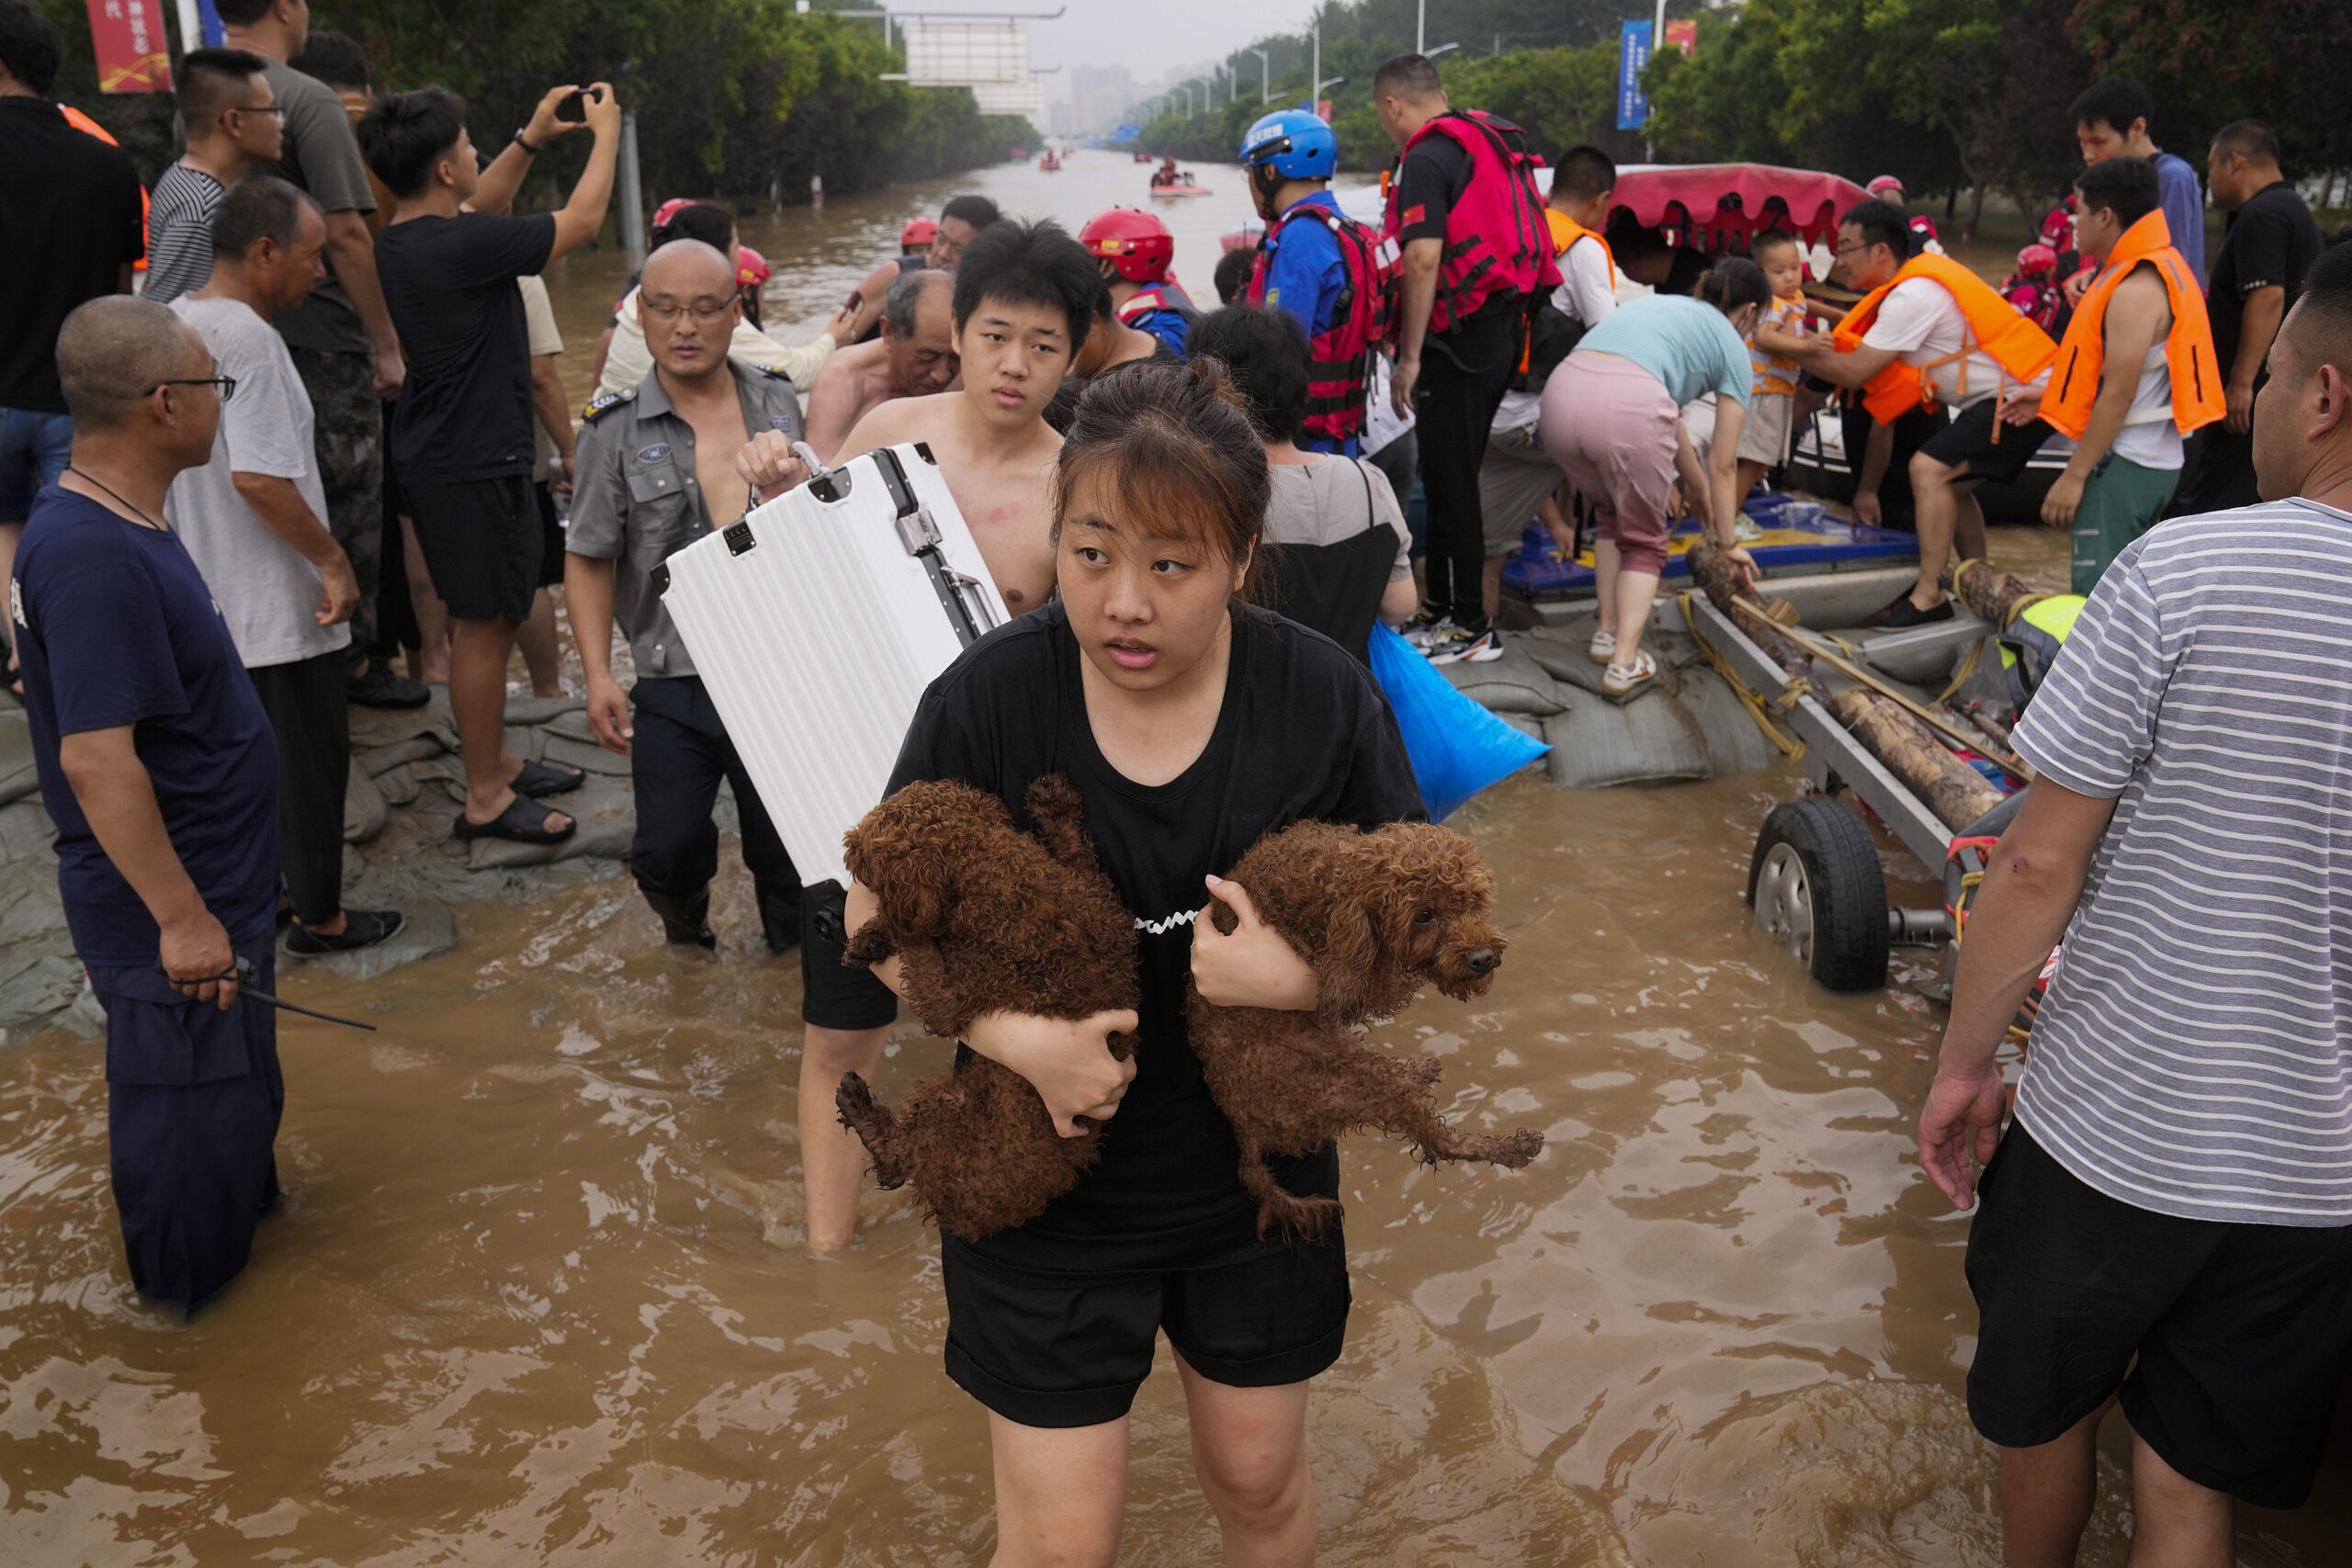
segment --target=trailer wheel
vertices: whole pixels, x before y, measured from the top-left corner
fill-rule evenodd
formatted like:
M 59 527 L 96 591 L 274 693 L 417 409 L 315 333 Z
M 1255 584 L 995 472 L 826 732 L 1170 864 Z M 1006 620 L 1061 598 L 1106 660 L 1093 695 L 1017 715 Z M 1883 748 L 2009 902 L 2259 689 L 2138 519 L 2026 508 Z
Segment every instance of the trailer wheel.
M 1814 980 L 1832 991 L 1859 992 L 1885 985 L 1890 942 L 1885 888 L 1876 848 L 1856 814 L 1834 799 L 1809 795 L 1775 807 L 1759 835 L 1752 860 L 1747 899 L 1767 931 L 1803 962 Z

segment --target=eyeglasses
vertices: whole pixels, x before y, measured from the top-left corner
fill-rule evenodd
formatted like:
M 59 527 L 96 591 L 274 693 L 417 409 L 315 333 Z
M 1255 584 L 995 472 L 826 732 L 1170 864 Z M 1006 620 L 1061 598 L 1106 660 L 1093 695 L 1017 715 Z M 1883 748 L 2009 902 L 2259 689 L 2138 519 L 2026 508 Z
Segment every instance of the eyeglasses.
M 1869 243 L 1850 244 L 1841 244 L 1834 249 L 1833 255 L 1841 260 L 1850 255 L 1865 253 L 1873 246 Z
M 209 386 L 214 388 L 220 400 L 225 403 L 232 398 L 237 383 L 235 378 L 225 376 L 216 376 L 200 378 L 174 378 L 161 381 L 148 388 L 141 396 L 150 396 L 165 386 Z
M 233 106 L 228 112 L 245 114 L 267 115 L 283 119 L 287 112 L 285 106 L 274 104 L 260 106 Z
M 704 299 L 688 304 L 659 303 L 640 298 L 640 309 L 650 318 L 666 324 L 675 322 L 682 316 L 690 315 L 697 326 L 715 323 L 736 301 L 732 299 L 721 300 Z

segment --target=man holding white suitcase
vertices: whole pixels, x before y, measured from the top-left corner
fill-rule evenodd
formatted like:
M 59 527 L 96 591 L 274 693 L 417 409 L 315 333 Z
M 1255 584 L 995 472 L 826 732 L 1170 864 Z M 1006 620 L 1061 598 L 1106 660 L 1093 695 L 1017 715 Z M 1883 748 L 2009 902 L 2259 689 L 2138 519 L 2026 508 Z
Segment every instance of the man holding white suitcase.
M 789 441 L 802 434 L 801 410 L 788 378 L 731 362 L 726 351 L 741 312 L 732 262 L 701 241 L 675 241 L 654 253 L 643 272 L 638 306 L 655 367 L 636 386 L 594 400 L 582 433 L 565 566 L 566 602 L 585 674 L 588 717 L 604 747 L 631 759 L 637 819 L 631 872 L 672 943 L 716 947 L 707 920 L 710 882 L 718 868 L 718 833 L 711 815 L 722 776 L 733 786 L 744 859 L 753 876 L 763 935 L 770 952 L 783 953 L 799 942 L 800 879 L 650 579 L 669 555 L 743 514 L 751 495 L 735 458 L 754 434 L 775 431 Z M 616 615 L 638 674 L 626 694 L 611 671 L 611 637 Z

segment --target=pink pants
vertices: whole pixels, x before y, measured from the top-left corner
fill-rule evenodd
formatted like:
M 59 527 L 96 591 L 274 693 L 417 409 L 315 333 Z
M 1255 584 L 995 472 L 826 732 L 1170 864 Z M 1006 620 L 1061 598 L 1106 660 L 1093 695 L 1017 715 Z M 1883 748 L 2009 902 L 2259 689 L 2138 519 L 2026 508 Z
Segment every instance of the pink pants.
M 1577 349 L 1555 370 L 1546 382 L 1541 402 L 1541 442 L 1595 510 L 1597 537 L 1615 543 L 1623 570 L 1662 576 L 1668 560 L 1667 503 L 1675 471 L 1679 409 L 1655 375 L 1625 359 Z

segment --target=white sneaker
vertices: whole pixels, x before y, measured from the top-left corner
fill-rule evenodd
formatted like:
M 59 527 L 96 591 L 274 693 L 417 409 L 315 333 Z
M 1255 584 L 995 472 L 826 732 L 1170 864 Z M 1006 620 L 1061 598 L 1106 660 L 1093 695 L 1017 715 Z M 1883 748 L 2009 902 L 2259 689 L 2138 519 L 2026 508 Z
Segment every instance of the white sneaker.
M 1431 665 L 1446 665 L 1457 662 L 1485 662 L 1498 660 L 1503 652 L 1498 635 L 1491 629 L 1474 636 L 1458 627 L 1452 627 L 1444 640 L 1431 642 L 1425 653 Z

